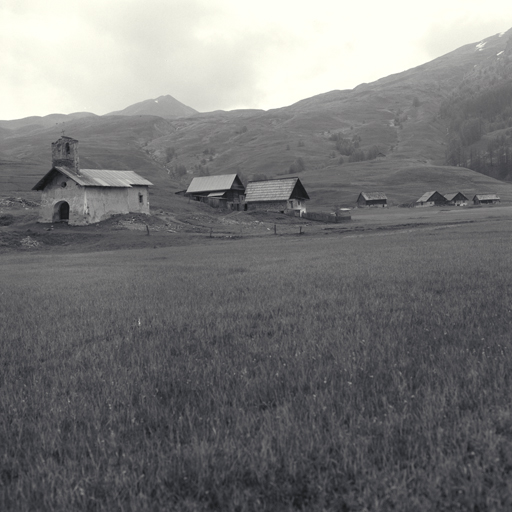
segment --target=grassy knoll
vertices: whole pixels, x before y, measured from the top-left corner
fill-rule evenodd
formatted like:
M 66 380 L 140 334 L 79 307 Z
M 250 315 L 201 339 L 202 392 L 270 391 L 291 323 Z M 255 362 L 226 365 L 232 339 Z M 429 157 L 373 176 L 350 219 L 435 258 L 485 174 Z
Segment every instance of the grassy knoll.
M 67 255 L 5 254 L 0 259 L 0 510 L 302 510 L 313 511 L 510 510 L 512 503 L 512 359 L 510 327 L 512 319 L 512 241 L 507 224 L 499 219 L 470 225 L 344 236 L 291 237 L 216 241 L 205 250 L 197 246 Z

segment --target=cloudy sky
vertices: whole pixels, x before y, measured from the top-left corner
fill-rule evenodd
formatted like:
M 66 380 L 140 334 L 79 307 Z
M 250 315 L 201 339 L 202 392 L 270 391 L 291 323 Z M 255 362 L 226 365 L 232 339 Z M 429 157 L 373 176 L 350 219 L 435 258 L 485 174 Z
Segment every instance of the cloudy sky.
M 508 0 L 431 0 L 427 2 L 398 0 L 210 0 L 0 0 L 0 119 L 14 119 L 34 115 L 88 111 L 101 115 L 143 100 L 169 94 L 199 111 L 242 108 L 272 108 L 288 105 L 298 100 L 335 89 L 348 89 L 424 63 L 464 45 L 512 28 L 512 2 Z

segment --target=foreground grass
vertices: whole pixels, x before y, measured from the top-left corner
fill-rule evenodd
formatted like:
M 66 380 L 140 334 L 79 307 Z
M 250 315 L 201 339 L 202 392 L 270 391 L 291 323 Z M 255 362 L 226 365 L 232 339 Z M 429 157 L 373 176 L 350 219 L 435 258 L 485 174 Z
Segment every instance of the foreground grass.
M 207 252 L 186 248 L 48 257 L 27 255 L 19 263 L 11 257 L 2 259 L 0 301 L 0 509 L 5 510 L 441 510 L 509 510 L 512 505 L 512 361 L 510 325 L 512 319 L 511 238 L 499 222 L 483 226 L 368 236 L 280 239 L 212 244 Z

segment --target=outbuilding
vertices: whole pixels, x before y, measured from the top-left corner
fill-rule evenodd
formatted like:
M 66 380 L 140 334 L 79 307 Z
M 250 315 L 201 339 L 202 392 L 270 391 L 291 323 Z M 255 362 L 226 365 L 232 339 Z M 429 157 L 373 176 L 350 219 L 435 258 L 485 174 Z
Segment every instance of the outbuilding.
M 79 164 L 78 141 L 69 137 L 64 136 L 52 144 L 52 169 L 31 189 L 42 192 L 40 211 L 38 222 L 45 223 L 65 222 L 71 225 L 85 225 L 98 222 L 116 214 L 131 213 L 150 214 L 148 187 L 153 183 L 133 172 L 125 170 L 81 169 Z
M 496 204 L 500 203 L 500 199 L 498 195 L 496 194 L 478 194 L 474 196 L 473 201 L 474 205 L 491 204 Z
M 447 201 L 445 197 L 437 191 L 429 191 L 422 195 L 416 202 L 416 207 L 427 207 L 432 206 L 445 205 Z
M 245 200 L 248 210 L 260 209 L 270 211 L 274 211 L 283 213 L 291 210 L 296 212 L 300 215 L 306 212 L 306 206 L 305 202 L 310 199 L 308 194 L 298 177 L 288 177 L 276 179 L 249 182 L 246 189 L 246 195 Z
M 239 210 L 244 198 L 245 188 L 241 180 L 236 173 L 235 174 L 224 175 L 197 177 L 193 178 L 185 194 L 195 200 L 207 203 L 214 207 L 224 207 Z
M 381 192 L 375 192 L 369 193 L 361 192 L 357 200 L 357 207 L 387 207 L 387 197 L 385 193 Z
M 462 193 L 460 192 L 456 192 L 454 193 L 450 193 L 444 194 L 445 199 L 446 197 L 447 205 L 454 206 L 466 206 L 468 202 L 468 198 Z

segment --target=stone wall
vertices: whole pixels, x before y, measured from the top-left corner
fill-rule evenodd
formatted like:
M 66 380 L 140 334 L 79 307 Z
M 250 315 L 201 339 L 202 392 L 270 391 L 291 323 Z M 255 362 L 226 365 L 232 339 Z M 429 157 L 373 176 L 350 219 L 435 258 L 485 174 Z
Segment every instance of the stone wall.
M 52 144 L 52 167 L 67 167 L 79 173 L 78 141 L 62 138 Z

